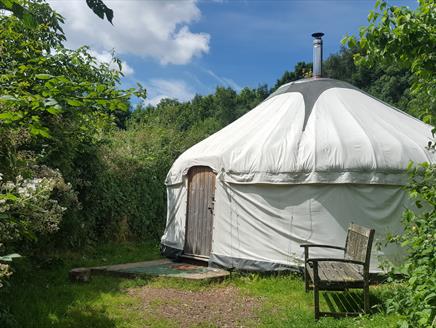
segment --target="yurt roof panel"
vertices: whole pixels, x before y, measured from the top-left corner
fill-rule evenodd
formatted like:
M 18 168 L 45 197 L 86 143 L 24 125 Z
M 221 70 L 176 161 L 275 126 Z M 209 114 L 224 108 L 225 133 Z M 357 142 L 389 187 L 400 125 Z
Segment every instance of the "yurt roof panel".
M 166 184 L 176 184 L 182 182 L 182 178 L 192 166 L 205 165 L 215 170 L 220 178 L 232 183 L 277 183 L 282 184 L 327 183 L 389 184 L 400 185 L 404 183 L 406 178 L 404 172 L 409 162 L 434 162 L 436 157 L 425 148 L 431 135 L 431 127 L 416 119 L 368 95 L 347 83 L 328 79 L 304 80 L 283 86 L 258 106 L 231 124 L 187 150 L 176 160 L 167 177 Z

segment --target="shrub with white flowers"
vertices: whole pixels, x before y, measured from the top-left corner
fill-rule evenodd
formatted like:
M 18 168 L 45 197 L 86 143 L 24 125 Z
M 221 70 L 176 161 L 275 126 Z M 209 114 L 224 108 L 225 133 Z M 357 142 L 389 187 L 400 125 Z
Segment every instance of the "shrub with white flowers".
M 75 195 L 70 184 L 65 183 L 60 172 L 46 167 L 37 167 L 38 177 L 30 178 L 24 178 L 20 175 L 16 177 L 15 181 L 4 181 L 0 172 L 0 252 L 4 253 L 4 246 L 13 242 L 25 240 L 35 241 L 39 236 L 52 233 L 57 231 L 66 207 L 60 206 L 58 198 L 59 194 L 68 193 L 75 197 Z M 10 275 L 9 265 L 0 262 L 0 288 L 2 280 Z

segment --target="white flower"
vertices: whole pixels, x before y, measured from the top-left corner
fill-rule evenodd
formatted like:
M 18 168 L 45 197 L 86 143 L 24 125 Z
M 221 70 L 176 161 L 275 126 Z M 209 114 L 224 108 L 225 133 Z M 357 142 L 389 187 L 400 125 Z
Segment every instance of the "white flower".
M 27 194 L 27 192 L 26 188 L 22 187 L 18 187 L 18 188 L 17 190 L 20 195 L 24 195 L 26 192 Z
M 5 189 L 10 190 L 14 188 L 15 186 L 15 184 L 13 182 L 9 181 L 7 181 L 5 185 L 4 184 Z
M 27 187 L 27 189 L 31 191 L 35 191 L 36 189 L 36 183 L 32 182 L 28 183 L 26 187 Z

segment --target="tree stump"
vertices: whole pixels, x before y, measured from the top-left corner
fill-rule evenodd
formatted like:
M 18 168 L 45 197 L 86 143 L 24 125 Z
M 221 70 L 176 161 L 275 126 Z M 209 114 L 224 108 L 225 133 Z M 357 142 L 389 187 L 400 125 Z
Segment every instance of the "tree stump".
M 70 269 L 69 276 L 70 280 L 74 282 L 89 282 L 91 278 L 91 270 L 88 268 L 76 268 L 71 270 Z

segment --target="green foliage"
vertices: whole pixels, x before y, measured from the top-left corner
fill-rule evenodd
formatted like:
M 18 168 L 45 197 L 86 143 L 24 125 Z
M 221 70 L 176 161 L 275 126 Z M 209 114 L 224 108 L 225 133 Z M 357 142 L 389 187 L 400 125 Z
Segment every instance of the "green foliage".
M 433 124 L 436 111 L 436 82 L 434 75 L 436 64 L 436 3 L 432 0 L 419 0 L 419 6 L 415 11 L 405 7 L 389 6 L 386 1 L 376 1 L 375 10 L 371 11 L 368 17 L 369 25 L 360 29 L 360 38 L 346 37 L 343 41 L 351 47 L 358 47 L 358 52 L 353 56 L 359 67 L 395 66 L 407 70 L 410 77 L 409 109 L 411 113 L 421 118 L 428 123 Z M 405 320 L 400 322 L 402 327 L 414 326 L 419 327 L 427 327 L 435 324 L 436 304 L 436 276 L 434 268 L 436 267 L 436 210 L 436 168 L 434 164 L 424 163 L 415 167 L 411 166 L 409 171 L 410 181 L 406 187 L 411 198 L 416 200 L 416 209 L 406 209 L 402 222 L 404 230 L 402 234 L 390 238 L 390 242 L 398 243 L 407 250 L 408 257 L 403 265 L 393 268 L 393 272 L 399 272 L 406 276 L 406 282 L 387 302 L 389 311 L 398 311 L 405 315 Z M 428 148 L 435 150 L 434 141 L 429 141 Z
M 126 130 L 117 130 L 108 135 L 105 144 L 100 147 L 97 153 L 97 159 L 100 167 L 96 173 L 92 186 L 83 204 L 87 210 L 84 214 L 88 223 L 92 223 L 96 238 L 122 241 L 137 238 L 159 239 L 163 230 L 165 222 L 164 216 L 166 209 L 165 187 L 163 180 L 175 157 L 181 151 L 179 147 L 181 134 L 173 129 L 140 124 L 132 125 Z
M 331 55 L 323 64 L 324 75 L 328 77 L 348 82 L 357 87 L 382 100 L 394 106 L 412 114 L 416 114 L 411 103 L 410 90 L 410 74 L 407 69 L 392 65 L 377 62 L 371 67 L 363 65 L 355 65 L 353 57 L 358 53 L 357 49 L 342 48 L 339 53 Z
M 285 274 L 274 276 L 232 274 L 232 277 L 222 282 L 194 282 L 177 279 L 143 277 L 137 281 L 105 276 L 92 276 L 91 282 L 84 284 L 70 283 L 66 278 L 70 269 L 74 267 L 93 266 L 158 259 L 159 255 L 158 245 L 149 243 L 124 243 L 120 244 L 101 244 L 92 249 L 63 252 L 54 249 L 52 256 L 59 260 L 43 266 L 39 260 L 36 265 L 26 258 L 15 263 L 16 273 L 12 278 L 10 288 L 0 289 L 0 324 L 1 328 L 37 327 L 167 327 L 168 323 L 180 326 L 175 317 L 171 322 L 159 311 L 154 311 L 129 292 L 130 288 L 139 288 L 143 286 L 154 288 L 171 288 L 194 292 L 229 286 L 240 291 L 243 297 L 249 296 L 257 298 L 260 306 L 256 311 L 258 318 L 252 325 L 256 327 L 318 327 L 332 328 L 337 327 L 393 327 L 399 316 L 394 314 L 377 313 L 370 316 L 337 320 L 332 318 L 326 318 L 315 324 L 313 317 L 313 295 L 304 292 L 304 283 L 300 277 Z M 371 287 L 371 294 L 377 299 L 387 287 Z M 183 312 L 183 304 L 171 303 L 171 306 L 176 306 Z M 322 296 L 322 306 L 327 306 Z
M 26 25 L 30 27 L 34 27 L 37 26 L 37 22 L 34 15 L 31 14 L 28 9 L 23 6 L 20 1 L 14 0 L 0 0 L 0 9 L 8 11 L 12 13 L 18 18 L 23 21 Z
M 377 62 L 371 67 L 360 65 L 356 65 L 353 58 L 358 52 L 357 48 L 352 49 L 343 47 L 337 54 L 330 55 L 323 63 L 323 76 L 348 82 L 357 87 L 382 100 L 413 115 L 417 116 L 416 107 L 413 103 L 413 99 L 410 95 L 410 72 L 406 69 L 395 66 Z M 286 71 L 270 91 L 271 93 L 283 84 L 307 77 L 311 75 L 311 71 L 312 63 L 299 62 L 295 66 L 293 71 Z
M 3 182 L 0 175 L 0 215 L 1 219 L 0 230 L 0 239 L 3 243 L 23 239 L 35 240 L 37 234 L 51 233 L 57 230 L 63 213 L 67 209 L 61 206 L 57 200 L 53 198 L 53 194 L 58 190 L 67 193 L 71 192 L 71 186 L 64 182 L 59 172 L 50 170 L 46 175 L 40 178 L 24 179 L 20 176 L 16 177 L 16 181 L 9 181 Z
M 9 127 L 25 126 L 32 135 L 39 136 L 46 138 L 51 137 L 59 120 L 76 121 L 76 127 L 83 134 L 99 128 L 98 123 L 105 120 L 112 111 L 129 109 L 126 103 L 134 90 L 123 91 L 115 88 L 120 78 L 120 71 L 111 69 L 108 64 L 97 64 L 96 59 L 89 55 L 88 48 L 83 47 L 74 51 L 66 49 L 62 46 L 62 42 L 65 38 L 59 30 L 58 26 L 62 19 L 57 13 L 53 12 L 47 4 L 37 5 L 30 3 L 28 8 L 46 22 L 30 30 L 20 21 L 12 16 L 1 16 L 0 21 L 0 66 L 1 70 L 0 83 L 1 90 L 0 99 L 2 125 Z
M 106 18 L 112 25 L 113 15 L 114 17 L 113 10 L 107 7 L 102 0 L 86 0 L 88 7 L 92 9 L 95 14 L 102 19 Z
M 72 192 L 71 185 L 65 183 L 60 173 L 42 166 L 39 170 L 39 177 L 28 179 L 18 176 L 15 181 L 3 181 L 0 173 L 0 248 L 10 248 L 12 244 L 20 243 L 22 250 L 27 241 L 34 242 L 40 236 L 56 232 L 59 228 L 59 224 L 66 209 L 63 205 L 72 205 L 73 201 L 76 200 L 76 195 Z M 7 264 L 0 264 L 0 287 L 3 280 L 10 275 Z M 10 262 L 15 254 L 0 257 L 0 262 Z
M 18 18 L 23 21 L 26 26 L 34 28 L 40 23 L 37 16 L 26 8 L 25 3 L 27 2 L 20 0 L 0 0 L 0 9 L 9 11 Z M 113 17 L 114 15 L 112 10 L 106 6 L 102 0 L 85 0 L 88 6 L 96 15 L 102 19 L 106 17 L 108 21 L 112 24 Z
M 312 63 L 298 62 L 295 66 L 293 71 L 285 71 L 281 78 L 278 79 L 275 84 L 271 90 L 272 93 L 274 91 L 282 85 L 286 83 L 290 82 L 309 77 L 312 75 Z
M 404 229 L 403 233 L 392 237 L 389 242 L 398 243 L 407 250 L 407 258 L 404 264 L 395 268 L 393 272 L 400 273 L 405 276 L 406 283 L 398 288 L 394 294 L 387 302 L 389 312 L 403 313 L 407 319 L 401 322 L 401 327 L 428 327 L 435 323 L 436 309 L 436 192 L 436 166 L 425 163 L 419 166 L 411 167 L 409 171 L 410 181 L 406 188 L 411 198 L 415 200 L 416 210 L 407 209 L 404 214 L 402 222 Z
M 0 181 L 0 245 L 4 247 L 3 252 L 15 251 L 34 254 L 59 242 L 63 245 L 70 244 L 81 233 L 83 239 L 87 237 L 77 197 L 86 199 L 86 192 L 92 181 L 97 149 L 104 138 L 104 133 L 118 123 L 128 109 L 131 95 L 144 96 L 146 91 L 141 88 L 125 90 L 119 88 L 121 73 L 121 61 L 114 57 L 112 62 L 119 67 L 114 70 L 110 64 L 100 64 L 91 56 L 86 46 L 73 51 L 62 46 L 65 39 L 61 25 L 64 19 L 41 0 L 29 1 L 19 1 L 20 5 L 37 20 L 38 24 L 30 26 L 22 17 L 0 15 L 0 139 L 0 173 L 4 181 Z
M 138 311 L 139 304 L 135 298 L 129 296 L 126 290 L 129 281 L 115 278 L 94 276 L 89 284 L 80 284 L 68 282 L 68 272 L 71 268 L 85 266 L 93 266 L 152 260 L 159 258 L 159 249 L 155 243 L 143 243 L 101 244 L 92 249 L 70 250 L 66 252 L 61 252 L 55 248 L 36 259 L 26 257 L 11 264 L 15 272 L 9 282 L 9 286 L 0 289 L 0 327 L 5 328 L 39 327 L 144 327 L 142 311 Z
M 157 241 L 162 235 L 166 219 L 166 189 L 164 183 L 166 175 L 175 159 L 185 150 L 233 121 L 263 100 L 267 95 L 266 86 L 255 89 L 244 88 L 239 94 L 228 88 L 219 87 L 214 94 L 206 96 L 197 96 L 190 102 L 183 103 L 168 99 L 161 101 L 155 108 L 139 105 L 126 122 L 126 129 L 114 129 L 106 135 L 105 142 L 101 144 L 95 154 L 92 182 L 92 187 L 82 193 L 83 217 L 81 221 L 85 226 L 81 233 L 87 232 L 85 239 L 125 240 L 150 238 Z
M 419 111 L 420 117 L 426 122 L 432 125 L 436 111 L 436 81 L 434 75 L 436 64 L 435 54 L 436 50 L 436 4 L 434 0 L 419 0 L 419 6 L 416 11 L 405 7 L 389 6 L 385 0 L 378 0 L 374 9 L 369 13 L 368 18 L 369 25 L 360 29 L 359 38 L 353 36 L 344 38 L 343 42 L 351 48 L 358 47 L 360 51 L 354 56 L 357 64 L 374 66 L 378 63 L 395 66 L 409 70 L 411 74 L 411 92 L 414 97 L 414 105 Z
M 100 141 L 103 131 L 111 125 L 117 113 L 128 110 L 129 97 L 134 93 L 139 96 L 144 95 L 144 90 L 120 90 L 118 86 L 120 79 L 121 69 L 114 70 L 107 64 L 98 64 L 85 46 L 74 51 L 65 49 L 62 44 L 65 38 L 59 25 L 64 20 L 45 3 L 29 2 L 28 9 L 43 22 L 35 28 L 29 28 L 14 16 L 0 16 L 0 134 L 5 135 L 7 141 L 0 146 L 0 153 L 8 156 L 0 156 L 3 166 L 8 169 L 3 172 L 10 178 L 17 175 L 17 152 L 32 152 L 43 156 L 38 160 L 58 168 L 68 179 L 77 178 L 75 164 L 76 158 L 89 151 Z M 12 135 L 20 136 L 13 140 Z M 115 57 L 115 63 L 121 64 Z

